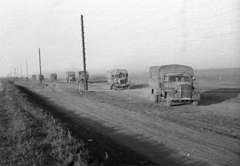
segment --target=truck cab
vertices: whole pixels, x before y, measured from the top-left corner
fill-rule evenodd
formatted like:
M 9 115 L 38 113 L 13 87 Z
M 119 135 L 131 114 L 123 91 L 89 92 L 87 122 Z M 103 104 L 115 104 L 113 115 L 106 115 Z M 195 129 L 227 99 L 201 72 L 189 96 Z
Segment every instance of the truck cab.
M 76 72 L 78 77 L 78 82 L 82 81 L 80 80 L 85 80 L 85 72 L 83 71 L 78 71 Z M 86 79 L 88 82 L 89 78 L 89 73 L 90 72 L 86 71 Z
M 128 77 L 128 73 L 126 69 L 115 69 L 107 71 L 107 80 L 110 87 L 110 90 L 115 89 L 113 90 L 122 89 L 129 89 L 130 87 L 130 83 Z
M 75 82 L 76 80 L 76 75 L 74 71 L 67 71 L 66 74 L 66 82 Z
M 53 73 L 49 76 L 51 77 L 51 81 L 56 81 L 57 79 L 57 74 L 55 73 Z
M 174 64 L 173 65 L 157 66 L 151 66 L 149 70 L 149 83 L 151 90 L 151 94 L 154 95 L 154 101 L 159 103 L 162 99 L 166 99 L 167 103 L 168 108 L 169 107 L 176 103 L 191 103 L 194 105 L 198 105 L 198 104 L 200 100 L 200 92 L 196 91 L 193 85 L 193 83 L 195 79 L 193 75 L 193 70 L 191 67 L 182 65 Z

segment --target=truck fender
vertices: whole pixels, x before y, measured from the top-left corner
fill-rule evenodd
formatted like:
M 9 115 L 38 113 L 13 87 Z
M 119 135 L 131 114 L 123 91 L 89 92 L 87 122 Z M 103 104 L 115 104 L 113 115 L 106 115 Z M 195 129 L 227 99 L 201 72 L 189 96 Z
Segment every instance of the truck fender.
M 152 94 L 157 95 L 161 95 L 162 94 L 162 90 L 160 89 L 152 89 Z

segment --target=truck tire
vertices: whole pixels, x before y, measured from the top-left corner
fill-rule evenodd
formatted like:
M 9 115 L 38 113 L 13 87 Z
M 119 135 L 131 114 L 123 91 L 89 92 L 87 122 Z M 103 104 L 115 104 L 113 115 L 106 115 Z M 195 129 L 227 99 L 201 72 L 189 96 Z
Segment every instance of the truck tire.
M 168 93 L 167 96 L 166 101 L 167 103 L 166 102 L 167 107 L 171 107 L 172 105 L 172 99 L 171 101 Z
M 192 104 L 194 106 L 198 106 L 199 102 L 200 101 L 193 101 Z
M 154 102 L 157 103 L 159 99 L 159 95 L 154 95 Z

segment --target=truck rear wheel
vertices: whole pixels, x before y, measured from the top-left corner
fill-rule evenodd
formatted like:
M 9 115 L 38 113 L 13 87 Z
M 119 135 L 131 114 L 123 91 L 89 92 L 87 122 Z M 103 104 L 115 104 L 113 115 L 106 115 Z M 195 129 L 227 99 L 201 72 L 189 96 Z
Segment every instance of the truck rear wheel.
M 113 85 L 110 85 L 110 90 L 112 90 L 113 89 Z
M 168 93 L 167 95 L 167 100 L 166 98 L 167 102 L 167 107 L 171 107 L 172 105 L 172 99 L 171 101 Z
M 194 106 L 198 106 L 199 102 L 200 101 L 193 101 L 192 104 Z
M 169 99 L 167 99 L 167 107 L 171 107 L 172 105 L 172 101 Z
M 159 95 L 154 95 L 154 102 L 157 103 L 159 99 Z

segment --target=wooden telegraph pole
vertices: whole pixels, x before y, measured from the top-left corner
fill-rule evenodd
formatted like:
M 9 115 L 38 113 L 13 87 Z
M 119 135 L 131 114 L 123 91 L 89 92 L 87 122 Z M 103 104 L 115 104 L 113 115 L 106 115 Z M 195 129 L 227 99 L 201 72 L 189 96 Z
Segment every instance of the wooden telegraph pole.
M 16 79 L 16 68 L 14 68 L 14 79 Z
M 21 81 L 23 79 L 22 76 L 22 64 L 20 64 L 21 74 Z
M 17 80 L 19 76 L 18 70 L 18 67 L 16 68 L 17 70 Z
M 27 58 L 26 61 L 26 66 L 27 78 L 27 82 L 28 80 L 28 69 Z
M 86 64 L 85 60 L 86 62 L 85 55 L 85 49 L 84 34 L 84 30 L 83 19 L 83 15 L 81 15 L 81 21 L 82 35 L 82 40 L 83 54 L 83 59 L 84 73 L 84 90 L 87 91 L 88 89 L 87 79 L 86 72 Z
M 40 83 L 42 83 L 42 79 L 41 68 L 41 61 L 40 48 L 39 49 L 39 60 L 40 74 L 40 79 L 39 77 Z

